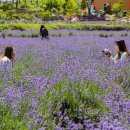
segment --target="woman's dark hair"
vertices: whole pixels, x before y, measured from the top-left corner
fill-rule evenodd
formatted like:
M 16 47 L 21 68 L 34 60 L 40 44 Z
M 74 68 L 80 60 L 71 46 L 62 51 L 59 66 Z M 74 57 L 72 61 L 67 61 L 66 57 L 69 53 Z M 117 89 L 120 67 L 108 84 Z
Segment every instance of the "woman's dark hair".
M 46 27 L 43 25 L 41 25 L 40 29 L 40 33 L 42 33 L 42 29 Z
M 124 40 L 122 40 L 114 42 L 118 45 L 120 52 L 127 52 L 127 48 Z
M 9 57 L 7 58 L 12 59 L 12 55 L 14 51 L 14 48 L 9 46 L 5 48 L 4 56 Z
M 124 40 L 119 40 L 121 41 L 115 41 L 115 45 L 116 43 L 119 48 L 120 52 L 118 53 L 118 57 L 120 60 L 121 56 L 121 52 L 127 52 L 127 48 Z
M 41 28 L 44 28 L 46 26 L 42 25 L 41 24 Z

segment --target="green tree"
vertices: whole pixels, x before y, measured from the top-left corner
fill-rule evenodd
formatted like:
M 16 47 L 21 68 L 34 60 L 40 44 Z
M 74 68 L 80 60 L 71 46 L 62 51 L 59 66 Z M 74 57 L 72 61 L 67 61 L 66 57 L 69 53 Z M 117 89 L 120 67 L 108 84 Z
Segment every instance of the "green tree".
M 72 16 L 76 16 L 78 14 L 79 8 L 78 4 L 74 1 L 76 0 L 69 0 L 67 3 L 66 8 L 65 6 L 66 15 L 71 18 L 69 18 L 70 20 L 71 23 Z
M 47 0 L 45 3 L 45 9 L 50 11 L 54 8 L 58 9 L 59 11 L 60 7 L 60 1 L 58 0 Z
M 82 0 L 81 5 L 81 9 L 86 9 L 87 5 L 87 1 L 86 0 Z
M 117 14 L 116 15 L 124 10 L 125 5 L 125 1 L 123 0 L 119 0 L 117 3 L 113 4 L 112 9 L 113 13 Z
M 13 4 L 10 2 L 6 3 L 4 3 L 2 8 L 4 12 L 5 11 L 13 9 Z
M 75 1 L 76 0 L 69 0 L 67 3 L 66 7 L 65 8 L 65 9 L 67 13 L 70 12 L 72 14 L 76 15 L 79 10 L 79 6 L 78 5 Z
M 121 11 L 123 11 L 125 6 L 125 0 L 119 0 L 119 2 L 117 3 L 119 3 L 121 7 Z
M 44 22 L 48 21 L 49 20 L 52 18 L 52 14 L 48 11 L 43 13 L 43 18 Z
M 0 10 L 0 19 L 5 19 L 6 17 L 5 11 L 4 13 L 3 10 Z

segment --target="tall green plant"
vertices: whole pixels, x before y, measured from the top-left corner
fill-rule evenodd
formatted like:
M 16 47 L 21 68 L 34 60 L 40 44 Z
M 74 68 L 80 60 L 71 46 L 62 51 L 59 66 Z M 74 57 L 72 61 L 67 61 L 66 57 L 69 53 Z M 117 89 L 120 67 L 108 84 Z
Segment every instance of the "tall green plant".
M 117 14 L 116 15 L 124 10 L 125 5 L 125 1 L 123 0 L 119 0 L 117 3 L 113 4 L 112 9 L 113 13 Z
M 72 16 L 76 16 L 77 14 L 79 9 L 78 4 L 76 4 L 74 0 L 69 0 L 67 3 L 65 10 L 66 10 L 66 14 L 69 18 L 70 20 L 70 24 L 71 22 Z
M 58 0 L 47 0 L 45 3 L 45 9 L 51 11 L 53 8 L 60 9 L 60 1 Z

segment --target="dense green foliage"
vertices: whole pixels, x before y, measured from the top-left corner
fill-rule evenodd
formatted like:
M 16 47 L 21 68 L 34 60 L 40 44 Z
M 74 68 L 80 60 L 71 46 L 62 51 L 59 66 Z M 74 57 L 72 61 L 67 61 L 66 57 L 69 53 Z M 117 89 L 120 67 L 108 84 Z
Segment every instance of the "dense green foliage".
M 112 9 L 113 13 L 115 13 L 118 17 L 118 13 L 122 12 L 125 6 L 125 1 L 123 0 L 119 0 L 117 3 L 113 4 Z
M 81 1 L 77 0 L 35 0 L 37 1 L 33 0 L 19 0 L 16 2 L 15 2 L 12 0 L 12 2 L 7 2 L 1 3 L 1 9 L 17 9 L 15 8 L 20 9 L 28 8 L 32 9 L 30 8 L 37 9 L 43 9 L 52 11 L 53 9 L 54 8 L 59 10 L 67 8 L 65 7 L 72 3 L 74 5 L 79 5 Z
M 0 5 L 0 19 L 5 20 L 21 20 L 19 19 L 33 20 L 37 18 L 40 18 L 45 21 L 50 20 L 52 20 L 55 15 L 56 20 L 57 19 L 60 19 L 61 16 L 66 16 L 70 18 L 71 20 L 71 16 L 80 16 L 83 9 L 87 9 L 89 5 L 87 0 L 86 1 L 78 0 L 35 0 L 37 1 L 31 0 L 16 0 L 16 2 L 13 0 L 9 2 L 1 2 Z M 124 6 L 125 6 L 124 0 L 119 0 L 118 2 L 112 5 L 112 12 L 116 14 L 116 15 L 124 10 Z M 89 10 L 88 12 L 90 12 Z
M 114 23 L 116 24 L 112 23 L 114 24 L 108 23 L 75 23 L 71 24 L 67 23 L 54 23 L 50 22 L 52 23 L 45 23 L 45 25 L 49 30 L 53 30 L 58 29 L 56 30 L 63 29 L 69 29 L 84 30 L 121 30 L 130 29 L 130 25 L 128 24 L 118 24 Z M 35 23 L 1 23 L 0 25 L 0 29 L 2 32 L 3 28 L 5 30 L 9 29 L 14 30 L 39 30 L 39 29 L 41 25 L 41 23 L 33 24 Z
M 15 2 L 12 0 L 12 2 L 5 2 L 0 4 L 0 11 L 2 15 L 0 15 L 0 18 L 5 19 L 14 19 L 27 18 L 27 15 L 22 17 L 22 15 L 28 14 L 29 15 L 34 18 L 34 16 L 41 16 L 41 12 L 42 13 L 42 17 L 49 18 L 50 18 L 50 15 L 48 16 L 49 13 L 43 13 L 45 12 L 49 12 L 58 16 L 62 14 L 69 15 L 77 15 L 75 14 L 80 13 L 81 7 L 81 2 L 77 0 L 45 0 L 35 0 L 37 1 L 31 0 L 20 0 L 16 2 Z M 9 12 L 13 15 L 12 16 L 8 15 L 8 11 Z M 28 16 L 29 18 L 27 19 L 33 19 Z M 6 18 L 5 16 L 6 14 Z

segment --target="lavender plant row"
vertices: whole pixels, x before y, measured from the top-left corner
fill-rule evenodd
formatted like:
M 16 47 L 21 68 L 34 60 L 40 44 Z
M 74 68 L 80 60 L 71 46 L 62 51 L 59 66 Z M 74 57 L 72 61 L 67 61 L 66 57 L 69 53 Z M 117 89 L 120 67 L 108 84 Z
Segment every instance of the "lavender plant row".
M 83 31 L 75 30 L 71 30 L 67 29 L 69 30 L 49 30 L 49 35 L 55 37 L 70 36 L 91 36 L 89 35 L 94 36 L 107 37 L 111 37 L 115 36 L 120 37 L 126 36 L 130 36 L 130 31 L 119 31 L 115 33 L 114 31 Z M 19 31 L 21 30 L 6 30 L 8 31 L 4 31 L 5 37 L 39 37 L 39 31 L 37 30 Z M 0 32 L 0 37 L 2 37 L 3 32 Z
M 0 73 L 0 130 L 7 130 L 11 129 L 22 130 L 92 130 L 130 130 L 130 62 L 120 63 L 115 64 L 107 57 L 102 55 L 102 51 L 105 48 L 109 48 L 115 55 L 114 48 L 114 41 L 124 39 L 129 49 L 130 49 L 130 36 L 124 37 L 117 37 L 117 35 L 124 32 L 112 32 L 114 37 L 103 38 L 90 31 L 86 37 L 86 31 L 76 31 L 75 33 L 81 36 L 57 37 L 52 37 L 48 40 L 42 40 L 39 38 L 14 38 L 8 37 L 4 39 L 0 38 L 0 52 L 2 53 L 6 45 L 10 45 L 15 47 L 17 55 L 13 71 L 4 74 Z M 63 31 L 64 34 L 69 31 Z M 61 31 L 56 32 L 61 34 Z

